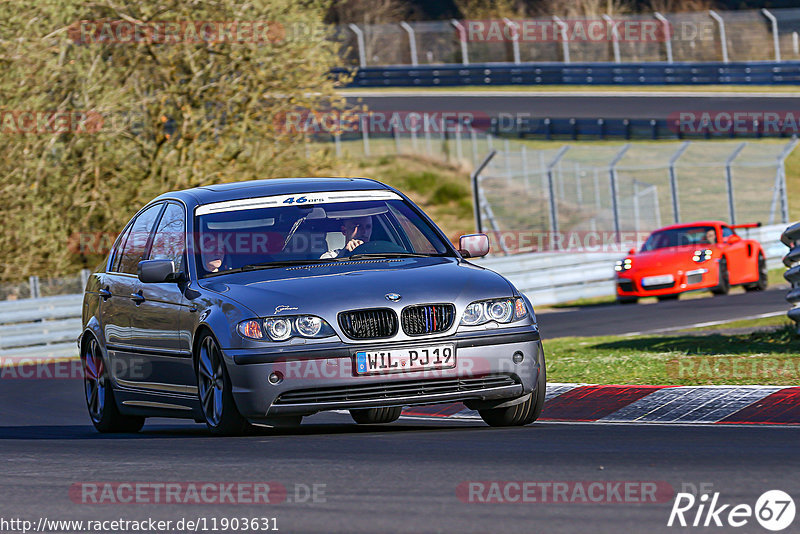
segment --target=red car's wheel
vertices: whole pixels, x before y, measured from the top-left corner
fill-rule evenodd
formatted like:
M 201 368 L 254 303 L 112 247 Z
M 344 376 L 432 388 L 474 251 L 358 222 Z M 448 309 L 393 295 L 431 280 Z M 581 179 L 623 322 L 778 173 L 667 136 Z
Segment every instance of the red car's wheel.
M 711 290 L 714 295 L 725 295 L 729 293 L 730 289 L 729 275 L 727 267 L 727 263 L 726 258 L 722 257 L 719 263 L 719 280 L 718 285 Z
M 758 281 L 754 283 L 745 285 L 745 291 L 762 291 L 766 289 L 768 285 L 768 271 L 766 261 L 762 253 L 759 253 L 758 260 L 758 270 L 759 276 Z

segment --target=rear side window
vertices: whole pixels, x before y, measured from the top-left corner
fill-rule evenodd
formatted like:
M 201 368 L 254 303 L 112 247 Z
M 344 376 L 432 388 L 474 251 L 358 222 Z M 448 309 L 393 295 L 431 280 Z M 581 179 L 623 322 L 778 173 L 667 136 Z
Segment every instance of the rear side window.
M 113 251 L 113 258 L 111 266 L 111 272 L 118 272 L 122 256 L 122 251 L 129 235 L 131 230 L 132 225 L 128 225 L 124 232 L 120 237 L 118 241 L 116 246 Z
M 132 225 L 124 245 L 118 271 L 123 273 L 132 274 L 137 274 L 138 264 L 144 257 L 149 239 L 151 233 L 155 222 L 164 204 L 156 204 L 139 214 Z
M 182 261 L 184 256 L 185 232 L 185 220 L 183 207 L 177 204 L 169 203 L 166 208 L 162 216 L 154 236 L 149 259 L 153 260 L 158 259 L 168 259 L 173 261 L 177 272 L 182 271 Z

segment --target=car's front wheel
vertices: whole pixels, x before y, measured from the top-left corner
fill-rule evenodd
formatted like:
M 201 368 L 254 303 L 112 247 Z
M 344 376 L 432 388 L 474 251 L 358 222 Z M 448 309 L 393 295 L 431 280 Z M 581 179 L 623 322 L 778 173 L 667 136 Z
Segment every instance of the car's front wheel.
M 727 262 L 725 257 L 720 259 L 718 266 L 719 270 L 718 280 L 718 285 L 711 290 L 714 295 L 724 295 L 728 294 L 730 290 L 729 273 L 727 267 Z
M 220 435 L 235 435 L 244 433 L 252 427 L 249 423 L 239 412 L 233 398 L 231 381 L 224 364 L 221 351 L 215 339 L 210 333 L 206 333 L 199 342 L 196 368 L 199 398 L 207 426 L 212 433 Z
M 526 400 L 520 403 L 509 407 L 501 408 L 494 408 L 478 410 L 480 417 L 489 425 L 494 427 L 511 426 L 521 426 L 529 424 L 538 419 L 544 405 L 546 392 L 546 370 L 544 354 L 542 344 L 539 344 L 541 366 L 537 383 L 536 390 L 532 392 Z
M 95 428 L 102 433 L 135 433 L 141 429 L 145 421 L 144 417 L 122 415 L 119 411 L 114 398 L 106 365 L 100 347 L 95 338 L 91 337 L 85 345 L 81 360 L 84 373 L 85 396 L 90 417 Z
M 356 423 L 361 424 L 381 424 L 390 423 L 400 418 L 402 407 L 382 407 L 384 408 L 360 409 L 354 409 L 350 410 L 351 416 Z

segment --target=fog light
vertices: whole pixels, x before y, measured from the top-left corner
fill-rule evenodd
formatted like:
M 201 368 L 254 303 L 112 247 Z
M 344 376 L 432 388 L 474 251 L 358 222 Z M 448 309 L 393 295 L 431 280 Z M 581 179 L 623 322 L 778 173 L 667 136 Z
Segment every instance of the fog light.
M 279 372 L 275 372 L 271 373 L 268 378 L 269 382 L 274 385 L 281 383 L 283 379 L 283 375 Z
M 512 358 L 515 364 L 519 364 L 523 361 L 524 357 L 523 353 L 519 351 L 518 351 L 514 353 Z

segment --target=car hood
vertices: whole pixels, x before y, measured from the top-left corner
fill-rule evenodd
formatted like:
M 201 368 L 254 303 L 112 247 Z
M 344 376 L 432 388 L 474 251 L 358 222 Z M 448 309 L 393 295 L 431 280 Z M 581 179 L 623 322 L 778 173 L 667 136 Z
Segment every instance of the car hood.
M 663 267 L 667 268 L 676 267 L 684 267 L 688 265 L 694 265 L 692 259 L 693 253 L 697 250 L 702 250 L 709 248 L 715 251 L 713 258 L 717 256 L 715 248 L 709 245 L 701 245 L 695 246 L 690 246 L 672 247 L 639 253 L 632 257 L 633 270 L 638 270 L 643 269 L 648 270 Z
M 200 281 L 202 287 L 222 294 L 249 308 L 259 316 L 301 313 L 328 315 L 342 310 L 372 307 L 388 307 L 401 308 L 411 304 L 449 302 L 465 305 L 474 300 L 512 295 L 512 286 L 506 279 L 493 271 L 451 258 L 405 258 L 389 260 L 369 260 L 261 270 L 219 276 Z M 385 297 L 390 293 L 398 293 L 402 298 L 394 304 Z

